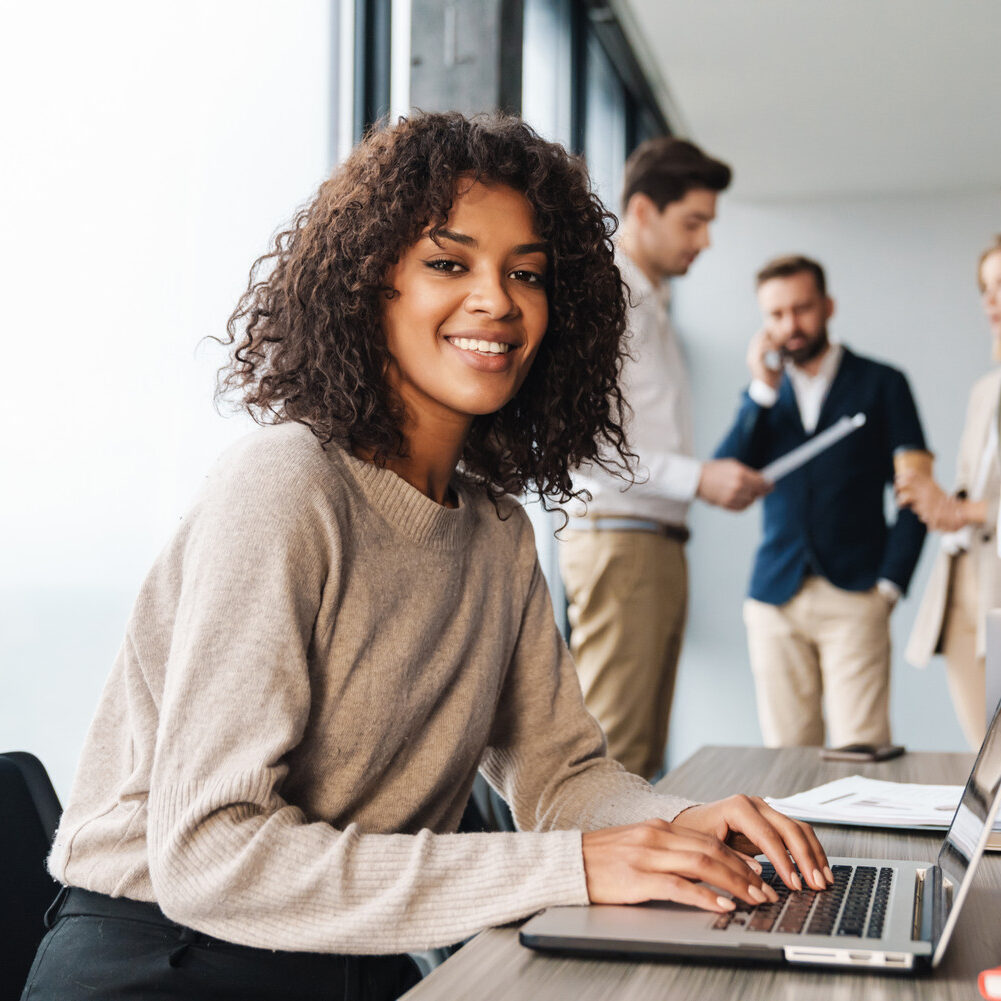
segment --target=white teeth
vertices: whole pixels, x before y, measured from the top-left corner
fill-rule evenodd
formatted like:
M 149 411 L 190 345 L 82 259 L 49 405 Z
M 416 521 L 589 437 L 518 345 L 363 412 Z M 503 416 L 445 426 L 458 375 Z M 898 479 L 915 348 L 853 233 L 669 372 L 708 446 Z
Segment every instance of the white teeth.
M 505 343 L 477 339 L 461 338 L 450 338 L 451 342 L 461 350 L 477 351 L 482 353 L 499 354 L 507 353 L 510 349 L 510 345 Z

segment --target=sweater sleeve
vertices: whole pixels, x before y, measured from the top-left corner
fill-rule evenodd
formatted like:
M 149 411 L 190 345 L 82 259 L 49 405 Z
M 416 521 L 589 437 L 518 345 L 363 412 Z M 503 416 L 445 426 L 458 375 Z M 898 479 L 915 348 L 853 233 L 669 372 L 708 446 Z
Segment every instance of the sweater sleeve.
M 484 775 L 510 805 L 519 830 L 596 829 L 656 818 L 671 820 L 693 802 L 684 799 L 656 794 L 645 780 L 626 771 L 622 765 L 606 756 L 604 734 L 585 707 L 574 663 L 555 624 L 548 590 L 533 548 L 531 556 L 532 566 L 520 635 L 501 697 L 489 748 L 482 765 Z
M 148 860 L 155 898 L 169 918 L 208 934 L 248 946 L 283 950 L 374 954 L 415 950 L 456 942 L 488 926 L 509 922 L 548 905 L 587 903 L 579 832 L 461 835 L 367 833 L 351 823 L 342 830 L 308 816 L 282 796 L 287 756 L 301 739 L 310 717 L 309 647 L 323 588 L 336 585 L 338 570 L 321 498 L 312 496 L 307 475 L 274 475 L 259 469 L 250 477 L 224 477 L 209 489 L 187 531 L 176 588 L 179 595 L 161 702 L 148 799 Z

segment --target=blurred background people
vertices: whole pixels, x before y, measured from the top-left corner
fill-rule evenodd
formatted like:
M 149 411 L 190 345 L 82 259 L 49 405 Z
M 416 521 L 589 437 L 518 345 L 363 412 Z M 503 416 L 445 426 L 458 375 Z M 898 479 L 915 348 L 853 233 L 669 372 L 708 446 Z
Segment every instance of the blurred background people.
M 899 502 L 910 507 L 930 530 L 941 532 L 940 547 L 905 654 L 908 661 L 923 668 L 934 653 L 944 653 L 948 685 L 958 719 L 971 748 L 979 747 L 985 732 L 985 635 L 986 611 L 1001 604 L 1001 565 L 996 538 L 1001 477 L 998 444 L 999 395 L 1001 391 L 1001 368 L 993 368 L 972 386 L 959 448 L 955 491 L 948 495 L 929 474 L 914 469 L 897 474 L 896 483 Z M 991 330 L 993 359 L 1001 362 L 1001 233 L 980 256 L 977 275 L 983 306 Z
M 832 745 L 889 742 L 890 612 L 908 585 L 921 550 L 926 529 L 911 511 L 901 511 L 891 526 L 884 513 L 885 492 L 893 477 L 892 453 L 900 445 L 923 448 L 924 437 L 907 378 L 895 368 L 859 355 L 829 338 L 828 323 L 835 311 L 821 264 L 801 255 L 769 261 L 757 274 L 757 295 L 765 326 L 752 340 L 747 357 L 752 379 L 731 429 L 717 450 L 716 457 L 733 457 L 760 469 L 848 415 L 866 414 L 866 424 L 778 482 L 763 503 L 763 539 L 757 551 L 744 616 L 763 738 L 767 746 L 824 744 L 825 729 Z
M 684 276 L 701 252 L 710 246 L 709 228 L 715 217 L 717 196 L 730 185 L 731 169 L 686 140 L 661 137 L 642 143 L 626 162 L 622 203 L 624 210 L 615 259 L 629 292 L 627 351 L 621 374 L 622 393 L 631 411 L 626 426 L 629 447 L 637 455 L 632 485 L 599 466 L 587 466 L 574 476 L 574 489 L 588 489 L 593 500 L 570 510 L 571 520 L 560 546 L 560 565 L 569 603 L 570 644 L 588 707 L 606 731 L 609 755 L 648 780 L 661 771 L 668 734 L 668 724 L 687 612 L 688 578 L 684 548 L 689 536 L 685 518 L 696 496 L 713 505 L 740 511 L 768 488 L 759 474 L 733 459 L 700 461 L 694 457 L 691 392 L 685 360 L 669 319 L 669 278 Z

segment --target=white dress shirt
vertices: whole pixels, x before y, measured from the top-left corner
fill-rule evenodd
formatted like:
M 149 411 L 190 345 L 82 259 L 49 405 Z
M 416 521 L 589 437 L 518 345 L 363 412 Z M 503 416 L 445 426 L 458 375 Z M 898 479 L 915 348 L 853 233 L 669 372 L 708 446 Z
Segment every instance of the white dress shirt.
M 841 345 L 833 342 L 823 356 L 816 374 L 811 375 L 790 362 L 786 362 L 784 367 L 793 389 L 804 430 L 810 435 L 816 430 L 822 406 L 840 365 L 843 353 Z M 766 408 L 773 407 L 778 397 L 778 390 L 755 378 L 747 390 L 753 401 Z
M 622 393 L 631 411 L 625 422 L 627 443 L 639 460 L 633 463 L 636 482 L 631 483 L 590 463 L 573 474 L 574 489 L 586 488 L 594 498 L 586 507 L 586 515 L 641 518 L 679 526 L 683 525 L 698 486 L 702 463 L 694 458 L 691 392 L 686 364 L 668 316 L 669 284 L 655 288 L 641 270 L 619 249 L 615 259 L 630 294 L 625 345 L 630 356 L 624 359 L 620 382 Z M 574 503 L 567 510 L 576 517 L 585 514 L 582 504 Z

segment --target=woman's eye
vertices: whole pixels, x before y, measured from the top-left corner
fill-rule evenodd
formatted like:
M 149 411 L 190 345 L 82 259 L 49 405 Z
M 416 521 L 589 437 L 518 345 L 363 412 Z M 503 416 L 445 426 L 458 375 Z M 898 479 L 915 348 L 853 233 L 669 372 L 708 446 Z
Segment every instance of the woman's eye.
M 460 270 L 462 266 L 459 262 L 448 259 L 437 259 L 427 262 L 427 266 L 434 270 L 446 273 L 454 273 Z
M 518 281 L 528 284 L 541 286 L 545 283 L 542 275 L 536 272 L 527 270 L 516 270 L 511 273 L 511 277 Z

